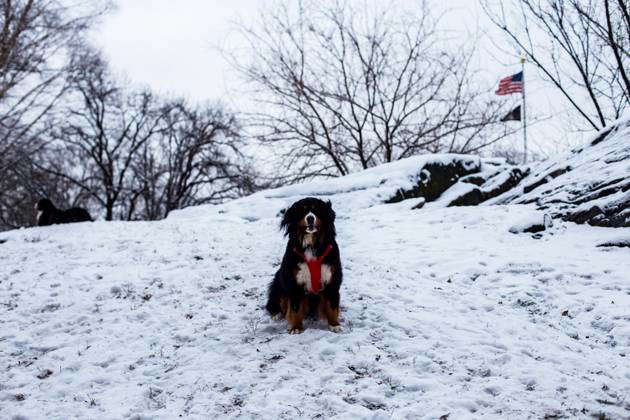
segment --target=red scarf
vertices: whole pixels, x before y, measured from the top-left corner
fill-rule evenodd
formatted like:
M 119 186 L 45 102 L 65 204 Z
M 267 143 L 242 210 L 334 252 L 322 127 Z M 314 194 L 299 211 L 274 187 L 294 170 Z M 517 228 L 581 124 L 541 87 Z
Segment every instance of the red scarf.
M 311 293 L 316 293 L 320 292 L 322 287 L 321 282 L 321 267 L 323 259 L 329 254 L 333 247 L 332 244 L 329 244 L 321 256 L 309 259 L 302 253 L 295 249 L 294 248 L 294 252 L 301 257 L 307 265 L 310 273 L 311 283 Z

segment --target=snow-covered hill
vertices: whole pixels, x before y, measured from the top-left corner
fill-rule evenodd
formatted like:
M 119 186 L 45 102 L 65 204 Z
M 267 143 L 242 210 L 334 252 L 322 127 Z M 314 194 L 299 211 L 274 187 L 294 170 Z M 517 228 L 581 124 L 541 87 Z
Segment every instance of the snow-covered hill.
M 383 418 L 484 419 L 630 417 L 630 248 L 616 245 L 630 244 L 630 229 L 594 227 L 556 220 L 541 233 L 518 233 L 545 217 L 535 204 L 444 208 L 448 193 L 432 185 L 431 174 L 417 170 L 429 164 L 452 164 L 461 175 L 491 171 L 502 164 L 456 154 L 409 159 L 336 180 L 298 185 L 262 192 L 218 206 L 203 206 L 176 212 L 168 220 L 152 223 L 97 222 L 5 232 L 0 237 L 0 418 L 36 419 L 199 418 Z M 284 207 L 307 194 L 330 199 L 338 213 L 337 224 L 344 271 L 342 293 L 342 334 L 330 333 L 323 324 L 307 323 L 303 335 L 287 335 L 285 322 L 272 321 L 263 311 L 266 288 L 286 246 L 278 227 L 278 215 Z M 408 197 L 420 177 L 424 189 L 441 197 L 418 210 L 425 199 Z

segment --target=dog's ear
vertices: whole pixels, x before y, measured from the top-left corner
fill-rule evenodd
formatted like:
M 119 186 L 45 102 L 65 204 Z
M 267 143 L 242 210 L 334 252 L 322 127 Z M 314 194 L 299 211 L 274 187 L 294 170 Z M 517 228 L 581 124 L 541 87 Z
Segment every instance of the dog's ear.
M 335 212 L 332 208 L 332 204 L 330 200 L 327 200 L 326 202 L 328 209 L 328 217 L 331 222 L 334 222 L 336 217 L 336 213 Z
M 294 218 L 295 208 L 295 204 L 281 211 L 283 215 L 280 225 L 280 229 L 284 231 L 285 236 L 289 234 L 292 229 L 292 225 L 294 224 L 295 216 Z

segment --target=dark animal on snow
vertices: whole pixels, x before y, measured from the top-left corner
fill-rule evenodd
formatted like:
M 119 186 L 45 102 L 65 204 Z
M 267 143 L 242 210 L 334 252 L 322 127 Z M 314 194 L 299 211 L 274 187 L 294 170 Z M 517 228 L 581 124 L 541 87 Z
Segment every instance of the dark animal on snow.
M 305 316 L 316 316 L 327 321 L 329 329 L 334 332 L 342 331 L 339 323 L 340 289 L 342 281 L 342 269 L 338 245 L 335 239 L 336 234 L 334 222 L 336 216 L 330 201 L 326 202 L 315 198 L 305 198 L 294 203 L 284 214 L 280 225 L 288 239 L 281 265 L 269 286 L 266 309 L 275 319 L 284 318 L 288 321 L 288 329 L 290 334 L 302 333 L 304 329 L 303 323 Z
M 37 226 L 46 226 L 56 224 L 73 223 L 78 222 L 91 221 L 93 220 L 87 210 L 77 207 L 72 208 L 65 210 L 61 210 L 55 207 L 53 203 L 48 199 L 42 199 L 37 202 L 35 208 L 37 211 Z

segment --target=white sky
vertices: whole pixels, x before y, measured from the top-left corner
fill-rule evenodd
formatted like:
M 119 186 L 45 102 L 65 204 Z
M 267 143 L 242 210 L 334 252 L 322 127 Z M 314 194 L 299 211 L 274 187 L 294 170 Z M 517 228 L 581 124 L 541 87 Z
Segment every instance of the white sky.
M 109 58 L 114 69 L 124 75 L 136 84 L 147 85 L 161 93 L 186 96 L 197 101 L 223 101 L 235 109 L 247 107 L 239 80 L 222 56 L 218 47 L 229 45 L 236 39 L 235 22 L 240 21 L 248 25 L 256 24 L 259 8 L 273 5 L 273 0 L 119 0 L 117 10 L 105 19 L 94 35 L 96 43 L 102 47 Z M 488 34 L 480 49 L 479 62 L 489 80 L 502 78 L 520 70 L 516 57 L 509 57 L 497 51 L 487 38 L 492 37 L 501 40 L 498 30 L 493 27 L 483 13 L 477 1 L 471 0 L 450 0 L 444 3 L 448 9 L 444 22 L 447 28 L 453 31 L 455 37 L 466 38 L 478 30 Z M 526 74 L 526 83 L 528 99 L 528 110 L 543 114 L 557 114 L 559 107 L 558 101 L 554 99 L 554 92 L 547 88 L 532 67 Z M 545 153 L 566 148 L 565 138 L 559 118 L 548 120 L 529 130 L 533 150 L 545 149 Z M 417 0 L 400 0 L 405 7 L 413 8 Z
M 117 10 L 106 19 L 96 35 L 97 42 L 103 46 L 114 67 L 123 72 L 134 82 L 148 85 L 163 92 L 181 94 L 202 100 L 212 100 L 224 96 L 228 87 L 226 83 L 230 70 L 216 47 L 228 39 L 233 21 L 242 15 L 246 19 L 254 18 L 257 5 L 265 1 L 243 0 L 119 0 Z

